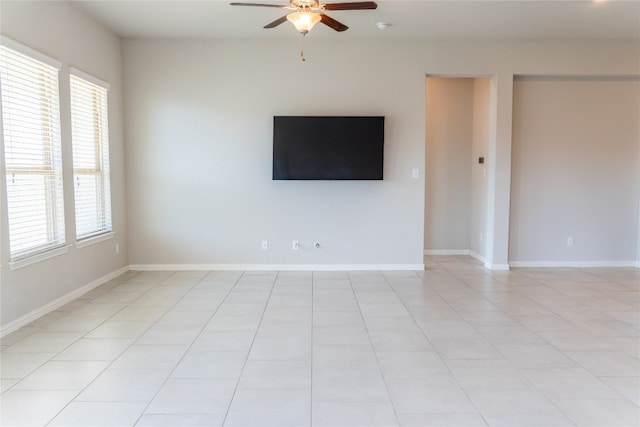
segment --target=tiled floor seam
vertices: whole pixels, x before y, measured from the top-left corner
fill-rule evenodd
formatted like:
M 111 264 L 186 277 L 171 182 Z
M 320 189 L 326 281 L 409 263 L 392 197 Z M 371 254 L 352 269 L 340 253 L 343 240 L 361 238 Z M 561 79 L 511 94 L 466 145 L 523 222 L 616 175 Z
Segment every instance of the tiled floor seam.
M 154 396 L 150 399 L 142 412 L 134 424 L 135 425 L 140 422 L 141 419 L 153 401 L 158 395 L 171 376 L 190 349 L 206 327 L 208 321 L 203 323 L 203 326 L 194 338 L 182 356 L 175 365 L 167 377 L 160 386 Z M 213 312 L 209 318 L 210 321 L 231 292 L 233 288 L 232 286 L 227 292 L 221 303 L 218 306 Z M 190 287 L 190 291 L 192 290 L 206 278 L 212 272 L 208 272 L 198 281 Z M 184 294 L 184 295 L 165 311 L 165 314 L 186 297 L 189 292 Z M 153 289 L 160 285 L 163 281 L 176 274 L 175 270 L 172 274 L 156 285 Z M 161 315 L 152 325 L 153 327 L 162 317 Z M 239 277 L 233 287 L 240 279 Z
M 427 335 L 418 323 L 411 312 L 408 308 L 403 300 L 398 296 L 396 291 L 385 276 L 385 279 L 391 288 L 398 298 L 400 302 L 407 311 L 407 312 L 423 335 L 427 341 L 432 347 L 434 352 L 438 354 L 443 363 L 456 383 L 476 410 L 478 415 L 483 418 L 483 419 L 487 425 L 490 425 L 468 394 L 466 389 L 459 382 L 455 375 L 454 375 L 446 361 L 436 347 L 432 344 Z M 448 306 L 453 310 L 457 312 L 449 303 L 445 300 Z M 378 360 L 377 353 L 375 358 Z M 385 385 L 387 385 L 386 378 L 385 380 Z M 401 425 L 400 420 L 399 421 L 399 425 Z M 395 403 L 394 405 L 394 411 L 395 409 Z M 365 326 L 366 328 L 366 321 Z
M 257 335 L 261 325 L 270 300 L 279 274 L 279 271 L 274 278 L 270 288 L 269 295 L 265 303 L 257 326 L 245 358 L 232 394 L 225 414 L 221 425 L 225 427 L 231 407 L 232 406 L 241 380 L 250 356 Z M 236 282 L 234 286 L 227 295 L 228 296 L 246 274 L 246 272 L 243 272 Z M 221 307 L 224 301 L 218 306 Z

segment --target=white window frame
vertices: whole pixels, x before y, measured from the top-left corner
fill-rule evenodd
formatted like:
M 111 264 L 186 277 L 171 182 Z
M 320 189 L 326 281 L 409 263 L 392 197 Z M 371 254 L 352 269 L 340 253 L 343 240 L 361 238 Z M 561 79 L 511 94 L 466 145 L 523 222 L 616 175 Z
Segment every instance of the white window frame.
M 109 84 L 76 68 L 70 67 L 70 95 L 72 131 L 73 162 L 77 248 L 108 239 L 113 235 L 112 231 L 109 150 L 108 113 L 108 98 Z M 92 186 L 86 187 L 90 180 Z M 91 200 L 87 204 L 87 196 Z
M 6 208 L 9 225 L 10 268 L 14 269 L 66 252 L 65 241 L 64 197 L 60 121 L 59 73 L 62 63 L 4 36 L 0 36 L 1 56 L 7 55 L 7 69 L 2 64 L 2 73 L 7 72 L 0 80 L 0 107 L 2 126 L 3 169 L 5 174 Z M 33 210 L 21 212 L 18 203 L 32 207 L 36 205 L 44 203 L 44 219 L 46 231 L 33 234 L 34 223 L 27 220 L 26 224 L 19 225 L 19 219 L 25 219 L 25 215 L 39 213 Z M 26 184 L 33 194 L 44 193 L 42 197 L 19 199 L 21 187 L 9 188 L 16 177 L 43 177 L 43 184 Z M 19 86 L 21 77 L 25 88 L 38 89 L 41 97 L 35 109 L 33 98 L 26 98 L 28 90 L 24 89 L 21 96 Z M 25 69 L 40 74 L 36 84 L 29 84 L 29 74 L 20 75 L 16 67 L 19 62 L 24 63 Z M 39 131 L 40 136 L 33 136 L 42 143 L 23 145 L 18 141 L 29 133 L 36 135 Z M 20 126 L 20 119 L 29 120 L 40 108 L 38 123 L 26 122 L 27 126 Z M 28 153 L 35 148 L 43 153 L 30 158 Z M 12 88 L 2 88 L 9 82 L 16 83 Z M 11 161 L 15 166 L 8 166 Z

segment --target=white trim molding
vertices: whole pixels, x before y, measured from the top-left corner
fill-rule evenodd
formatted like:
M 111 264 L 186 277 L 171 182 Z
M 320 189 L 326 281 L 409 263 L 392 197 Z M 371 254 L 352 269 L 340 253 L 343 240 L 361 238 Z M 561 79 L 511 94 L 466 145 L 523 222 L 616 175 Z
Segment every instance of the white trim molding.
M 129 270 L 140 271 L 192 271 L 196 270 L 203 271 L 312 271 L 421 271 L 425 269 L 424 264 L 131 264 Z
M 11 270 L 16 270 L 39 262 L 59 256 L 68 253 L 68 248 L 72 245 L 64 245 L 39 253 L 32 255 L 13 261 L 9 261 L 9 266 Z
M 0 338 L 13 332 L 47 314 L 78 298 L 99 286 L 129 271 L 129 266 L 125 266 L 115 271 L 97 279 L 87 284 L 32 311 L 2 326 L 0 330 Z
M 98 243 L 112 239 L 116 235 L 113 231 L 101 234 L 76 241 L 76 246 L 78 249 L 82 248 Z
M 640 267 L 636 261 L 555 261 L 512 261 L 509 265 L 515 268 L 560 268 L 564 267 L 571 268 L 592 268 L 613 267 L 611 268 L 620 267 Z
M 85 72 L 74 67 L 69 67 L 69 73 L 75 76 L 92 83 L 105 89 L 110 91 L 110 84 L 92 75 Z
M 31 48 L 4 35 L 0 35 L 0 45 L 6 46 L 6 47 L 37 60 L 55 69 L 60 70 L 62 66 L 62 62 L 56 59 L 44 54 L 37 50 Z
M 424 251 L 424 255 L 428 256 L 451 255 L 467 256 L 471 254 L 469 249 L 449 250 L 441 250 L 425 249 Z

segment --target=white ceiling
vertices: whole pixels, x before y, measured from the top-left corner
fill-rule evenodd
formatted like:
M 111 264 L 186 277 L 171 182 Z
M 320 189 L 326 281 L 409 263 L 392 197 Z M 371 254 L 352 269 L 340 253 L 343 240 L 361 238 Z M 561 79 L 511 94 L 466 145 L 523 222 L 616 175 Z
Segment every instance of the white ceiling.
M 354 39 L 420 39 L 443 40 L 510 39 L 635 39 L 640 41 L 640 0 L 580 0 L 576 1 L 554 0 L 537 1 L 515 0 L 490 1 L 432 0 L 380 0 L 376 11 L 334 11 L 327 14 L 349 26 L 349 30 L 339 34 L 319 23 L 307 37 L 347 40 Z M 295 30 L 291 24 L 285 23 L 274 29 L 262 29 L 263 26 L 289 12 L 275 8 L 235 7 L 222 0 L 176 1 L 136 0 L 132 1 L 104 0 L 73 0 L 73 4 L 80 8 L 120 36 L 128 38 L 212 38 L 231 39 L 278 38 L 295 36 Z M 382 32 L 374 24 L 382 21 L 390 22 L 392 26 Z M 287 0 L 277 1 L 255 0 L 260 3 L 287 4 Z M 326 3 L 335 3 L 341 0 L 331 0 Z

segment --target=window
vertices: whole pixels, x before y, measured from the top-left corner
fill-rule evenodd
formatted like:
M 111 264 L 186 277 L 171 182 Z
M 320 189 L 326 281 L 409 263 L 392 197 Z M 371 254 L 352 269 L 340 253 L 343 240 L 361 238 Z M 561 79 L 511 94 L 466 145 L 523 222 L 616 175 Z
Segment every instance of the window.
M 78 70 L 71 69 L 70 83 L 74 184 L 76 223 L 76 235 L 78 240 L 89 238 L 112 231 L 111 216 L 108 128 L 107 93 L 109 85 Z
M 63 246 L 65 242 L 59 104 L 58 75 L 60 63 L 2 36 L 0 47 L 0 94 L 2 110 L 2 123 L 9 231 L 10 256 L 12 262 Z

